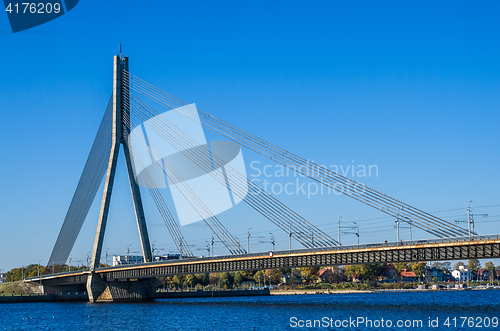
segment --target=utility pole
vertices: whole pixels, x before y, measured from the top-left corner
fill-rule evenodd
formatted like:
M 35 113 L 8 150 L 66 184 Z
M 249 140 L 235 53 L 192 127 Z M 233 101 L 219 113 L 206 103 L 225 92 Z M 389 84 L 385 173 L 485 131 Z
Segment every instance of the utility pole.
M 340 247 L 341 245 L 341 218 L 344 216 L 340 216 L 338 220 L 338 243 Z
M 247 232 L 247 253 L 250 253 L 249 246 L 249 242 L 250 234 L 249 230 L 252 228 L 249 228 Z
M 70 255 L 68 267 L 69 269 L 69 273 L 71 270 L 71 266 L 72 258 Z
M 408 224 L 409 224 L 409 228 L 410 242 L 412 241 L 412 221 L 409 221 Z
M 275 248 L 275 242 L 273 233 L 269 233 L 272 235 L 271 242 L 273 247 L 272 251 L 274 252 Z
M 180 259 L 182 259 L 183 254 L 182 245 L 182 241 L 180 241 L 179 245 Z
M 473 218 L 471 214 L 470 207 L 470 203 L 474 201 L 475 200 L 470 200 L 467 206 L 468 218 L 468 224 L 469 240 L 473 239 L 472 238 L 471 228 L 471 224 L 473 227 Z M 473 233 L 473 230 L 472 231 Z
M 359 229 L 359 225 L 355 222 L 352 223 L 356 224 L 357 230 L 357 232 L 355 233 L 357 237 L 357 245 L 359 248 L 359 236 L 360 238 Z
M 154 246 L 156 241 L 154 241 L 152 245 L 152 259 L 154 262 L 154 253 L 155 249 Z
M 397 232 L 397 241 L 398 245 L 400 241 L 399 230 L 399 223 L 400 225 L 399 218 L 399 211 L 398 209 L 397 218 L 396 216 Z
M 213 248 L 214 242 L 214 238 L 215 237 L 211 236 L 211 253 L 213 258 L 214 254 L 214 250 Z
M 109 248 L 108 248 L 105 253 L 105 262 L 107 266 L 108 264 L 108 252 Z
M 291 226 L 290 226 L 288 235 L 289 239 L 289 250 L 291 251 L 292 248 L 291 244 L 292 234 L 291 230 Z

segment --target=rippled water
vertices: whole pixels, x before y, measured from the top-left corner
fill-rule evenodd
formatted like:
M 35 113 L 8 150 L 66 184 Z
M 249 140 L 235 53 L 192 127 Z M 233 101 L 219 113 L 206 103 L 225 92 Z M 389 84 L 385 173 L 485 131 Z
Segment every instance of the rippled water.
M 500 291 L 468 291 L 450 292 L 406 292 L 315 295 L 295 295 L 260 297 L 180 299 L 159 300 L 153 303 L 127 303 L 105 304 L 71 303 L 46 303 L 4 304 L 0 305 L 0 330 L 24 330 L 28 329 L 47 330 L 63 329 L 70 330 L 187 330 L 191 329 L 204 330 L 323 330 L 331 329 L 358 330 L 396 329 L 401 330 L 443 330 L 500 329 L 500 325 L 493 327 L 493 318 L 500 318 Z M 417 323 L 412 327 L 397 328 L 397 321 Z M 438 327 L 429 327 L 429 318 L 438 322 Z M 314 323 L 314 320 L 322 322 L 315 327 L 306 327 L 308 322 Z M 361 317 L 365 322 L 353 325 L 352 320 L 361 322 Z M 448 317 L 450 326 L 443 325 Z M 462 326 L 464 320 L 459 317 L 469 317 Z M 490 323 L 490 327 L 485 327 L 486 320 Z M 388 328 L 388 319 L 393 325 Z M 365 320 L 371 320 L 371 325 Z

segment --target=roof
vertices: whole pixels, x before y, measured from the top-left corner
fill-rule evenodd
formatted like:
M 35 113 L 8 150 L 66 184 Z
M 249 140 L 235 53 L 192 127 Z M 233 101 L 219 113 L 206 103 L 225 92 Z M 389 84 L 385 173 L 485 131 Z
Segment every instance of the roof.
M 392 269 L 394 269 L 396 268 L 392 265 L 394 264 L 388 263 L 385 265 L 385 270 L 388 271 Z
M 400 276 L 403 277 L 416 277 L 416 274 L 412 271 L 407 271 L 407 269 L 403 269 L 400 273 Z
M 329 269 L 327 268 L 325 268 L 323 269 L 318 272 L 318 276 L 320 277 L 324 275 L 322 274 L 325 274 Z

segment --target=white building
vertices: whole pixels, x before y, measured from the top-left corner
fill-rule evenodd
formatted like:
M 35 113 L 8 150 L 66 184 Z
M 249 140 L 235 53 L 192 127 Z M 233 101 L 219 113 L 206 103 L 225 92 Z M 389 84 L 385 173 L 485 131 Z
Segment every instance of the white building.
M 113 261 L 112 265 L 115 266 L 125 265 L 143 263 L 144 261 L 143 256 L 139 255 L 125 255 L 121 256 L 113 256 Z
M 180 259 L 180 254 L 164 254 L 166 255 L 156 256 L 155 255 L 154 260 L 157 261 L 173 260 L 177 260 Z
M 0 274 L 0 284 L 5 283 L 6 281 L 5 274 L 1 273 Z
M 458 281 L 469 281 L 472 279 L 471 275 L 471 271 L 463 266 L 459 266 L 459 269 L 457 270 L 453 270 L 452 272 L 452 276 Z

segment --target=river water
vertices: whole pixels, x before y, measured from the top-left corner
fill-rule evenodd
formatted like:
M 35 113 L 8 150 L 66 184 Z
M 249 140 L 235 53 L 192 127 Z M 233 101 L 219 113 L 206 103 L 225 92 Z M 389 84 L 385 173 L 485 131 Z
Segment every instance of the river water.
M 400 292 L 306 295 L 286 295 L 261 297 L 181 299 L 158 300 L 152 303 L 123 303 L 101 304 L 77 303 L 44 303 L 4 304 L 0 305 L 0 330 L 7 330 L 224 330 L 401 330 L 500 330 L 500 290 L 487 291 Z

